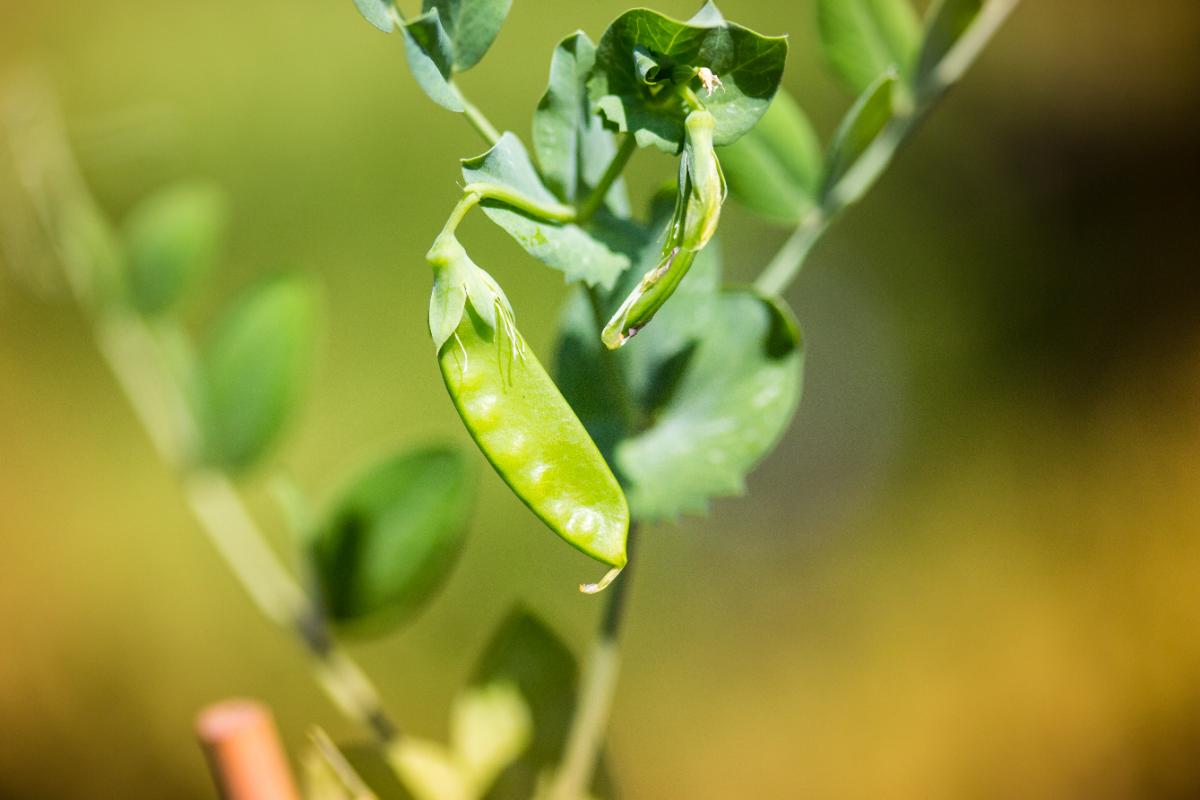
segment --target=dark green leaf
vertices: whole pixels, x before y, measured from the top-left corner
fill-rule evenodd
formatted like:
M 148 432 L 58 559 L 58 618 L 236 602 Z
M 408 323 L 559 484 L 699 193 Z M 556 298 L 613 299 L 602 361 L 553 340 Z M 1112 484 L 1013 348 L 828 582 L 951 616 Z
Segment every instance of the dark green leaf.
M 379 800 L 413 800 L 413 796 L 397 777 L 394 770 L 375 745 L 367 743 L 340 745 L 339 749 L 351 767 Z
M 434 8 L 439 9 L 441 21 L 448 35 L 453 51 L 453 67 L 455 71 L 464 71 L 474 66 L 480 61 L 495 39 L 510 9 L 512 0 L 424 0 L 423 11 L 427 12 Z
M 899 74 L 908 74 L 920 39 L 919 21 L 909 0 L 817 0 L 817 23 L 825 58 L 838 75 L 855 94 L 861 93 L 889 68 L 895 68 Z
M 794 225 L 816 205 L 822 168 L 822 155 L 819 141 L 808 119 L 789 94 L 781 89 L 776 95 L 768 111 L 754 128 L 735 143 L 718 151 L 730 194 L 748 208 L 774 221 Z
M 452 82 L 454 53 L 452 43 L 441 21 L 438 9 L 430 8 L 418 17 L 404 22 L 400 27 L 405 41 L 407 59 L 412 73 L 419 86 L 435 103 L 451 111 L 462 112 L 464 108 L 461 96 Z
M 887 72 L 866 89 L 847 113 L 833 137 L 828 154 L 822 192 L 827 198 L 833 193 L 884 129 L 893 116 L 892 94 L 897 78 L 895 72 Z M 839 192 L 839 204 L 844 205 L 856 199 L 860 191 L 853 194 Z M 858 181 L 864 191 L 869 181 Z
M 550 222 L 533 217 L 497 201 L 485 200 L 482 205 L 486 214 L 509 233 L 525 250 L 542 262 L 561 271 L 568 280 L 581 280 L 592 286 L 609 287 L 630 264 L 630 259 L 618 237 L 609 230 L 614 226 L 599 216 L 586 226 Z M 492 183 L 507 187 L 539 203 L 552 204 L 558 200 L 542 183 L 524 147 L 515 135 L 506 132 L 497 144 L 484 155 L 463 161 L 463 176 L 468 183 Z
M 536 795 L 540 777 L 560 763 L 576 702 L 578 671 L 574 657 L 564 643 L 540 620 L 524 609 L 518 608 L 510 612 L 498 628 L 476 667 L 470 681 L 471 687 L 482 687 L 500 683 L 514 685 L 528 704 L 533 723 L 533 738 L 524 754 L 504 771 L 485 795 L 483 800 L 527 800 Z M 592 792 L 597 798 L 610 798 L 612 794 L 601 790 L 609 784 L 606 767 L 601 762 Z
M 276 439 L 299 399 L 308 370 L 316 327 L 317 298 L 313 286 L 304 278 L 290 276 L 275 278 L 246 292 L 216 324 L 201 360 L 201 427 L 207 463 L 227 470 L 243 470 L 259 458 Z
M 612 134 L 605 129 L 600 118 L 591 111 L 586 85 L 594 64 L 596 47 L 584 33 L 578 32 L 560 42 L 553 55 L 548 88 L 538 104 L 533 123 L 533 146 L 547 184 L 560 199 L 569 202 L 584 198 L 592 186 L 596 185 L 616 152 Z M 628 201 L 622 180 L 617 182 L 606 199 L 609 208 L 616 214 L 627 216 L 629 211 Z
M 620 442 L 615 451 L 616 464 L 625 483 L 632 513 L 640 520 L 673 519 L 684 513 L 704 513 L 711 498 L 742 493 L 745 475 L 772 448 L 789 423 L 800 394 L 802 351 L 797 328 L 788 311 L 751 291 L 723 291 L 709 307 L 704 323 L 705 331 L 678 386 L 647 431 Z
M 310 557 L 328 615 L 339 623 L 370 621 L 394 625 L 410 619 L 427 602 L 448 576 L 464 542 L 472 497 L 472 474 L 460 453 L 446 448 L 435 447 L 396 455 L 370 469 L 341 494 L 310 542 Z
M 767 108 L 781 78 L 787 50 L 786 37 L 765 37 L 732 23 L 725 23 L 714 11 L 702 10 L 698 22 L 683 23 L 644 8 L 625 12 L 612 23 L 601 38 L 596 57 L 596 71 L 590 85 L 592 99 L 610 123 L 623 132 L 633 132 L 641 146 L 654 145 L 672 154 L 683 148 L 685 108 L 678 94 L 682 83 L 701 94 L 701 101 L 716 118 L 715 142 L 719 145 L 730 144 L 751 128 Z M 707 96 L 694 72 L 701 67 L 711 69 L 723 86 Z M 650 64 L 657 65 L 652 85 L 646 82 Z
M 189 183 L 171 187 L 154 194 L 135 207 L 125 225 L 125 237 L 129 259 L 128 272 L 130 299 L 136 310 L 145 315 L 158 315 L 175 304 L 204 277 L 218 257 L 228 218 L 226 199 L 220 190 L 208 183 Z
M 983 6 L 983 0 L 940 0 L 930 8 L 920 52 L 917 61 L 916 79 L 918 87 L 924 85 L 945 57 L 975 20 Z
M 391 0 L 354 0 L 356 6 L 361 15 L 372 25 L 385 32 L 390 32 L 394 26 L 392 14 L 393 6 Z

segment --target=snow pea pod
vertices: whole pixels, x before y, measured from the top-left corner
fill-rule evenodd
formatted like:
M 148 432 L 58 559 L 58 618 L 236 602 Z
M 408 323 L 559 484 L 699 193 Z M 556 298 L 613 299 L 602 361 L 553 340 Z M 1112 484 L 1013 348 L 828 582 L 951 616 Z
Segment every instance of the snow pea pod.
M 582 552 L 614 568 L 613 574 L 625 565 L 629 512 L 623 491 L 589 434 L 516 328 L 508 301 L 488 274 L 472 263 L 456 242 L 444 242 L 429 255 L 435 270 L 435 304 L 431 306 L 431 330 L 448 330 L 445 319 L 434 319 L 434 308 L 459 308 L 462 314 L 452 332 L 439 344 L 438 359 L 444 382 L 464 424 L 484 455 L 513 492 L 555 533 Z M 465 298 L 463 303 L 443 301 L 448 294 Z
M 643 276 L 636 287 L 624 301 L 602 331 L 602 342 L 610 349 L 617 349 L 645 326 L 668 300 L 689 270 L 697 253 L 706 246 L 716 230 L 726 193 L 726 185 L 713 144 L 715 120 L 709 111 L 699 110 L 690 113 L 685 121 L 686 143 L 680 162 L 676 203 L 659 262 Z

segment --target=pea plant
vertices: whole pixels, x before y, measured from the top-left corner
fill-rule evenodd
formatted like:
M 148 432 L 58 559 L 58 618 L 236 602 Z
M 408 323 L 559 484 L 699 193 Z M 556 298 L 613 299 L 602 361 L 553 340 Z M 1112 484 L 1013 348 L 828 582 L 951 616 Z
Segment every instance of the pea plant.
M 463 117 L 489 149 L 462 161 L 462 192 L 425 256 L 434 276 L 427 324 L 446 389 L 473 442 L 518 499 L 559 538 L 597 562 L 603 576 L 579 587 L 607 604 L 582 676 L 570 649 L 534 614 L 517 608 L 505 616 L 450 711 L 450 742 L 433 742 L 404 731 L 343 644 L 347 637 L 386 635 L 414 617 L 449 576 L 469 525 L 476 461 L 449 444 L 401 449 L 348 480 L 322 504 L 280 473 L 272 482 L 296 554 L 294 569 L 275 551 L 240 497 L 239 480 L 260 467 L 301 397 L 320 314 L 314 282 L 286 274 L 248 288 L 197 338 L 181 312 L 220 257 L 223 231 L 233 221 L 219 189 L 186 180 L 152 193 L 116 224 L 89 192 L 46 87 L 26 80 L 7 93 L 2 116 L 13 169 L 4 240 L 6 261 L 26 266 L 47 258 L 60 266 L 64 284 L 92 322 L 98 347 L 162 458 L 180 474 L 184 495 L 204 531 L 261 611 L 294 636 L 311 658 L 315 680 L 370 742 L 336 745 L 318 729 L 300 761 L 309 798 L 414 797 L 423 800 L 575 800 L 615 796 L 604 736 L 619 665 L 618 642 L 637 536 L 650 524 L 705 512 L 714 499 L 742 494 L 746 476 L 771 450 L 789 425 L 801 396 L 803 348 L 799 325 L 782 296 L 829 225 L 868 190 L 940 97 L 958 80 L 1015 6 L 1016 0 L 934 0 L 922 21 L 908 0 L 815 0 L 820 46 L 833 73 L 856 97 L 825 147 L 797 102 L 781 88 L 789 42 L 728 21 L 711 1 L 684 22 L 644 8 L 623 12 L 595 41 L 578 31 L 559 42 L 551 55 L 549 83 L 532 115 L 531 150 L 512 132 L 500 133 L 454 79 L 483 60 L 510 10 L 511 0 L 423 0 L 422 14 L 406 18 L 390 0 L 355 0 L 359 13 L 380 31 L 401 36 L 412 77 L 432 102 Z M 458 226 L 476 208 L 572 287 L 561 316 L 552 372 L 544 367 L 520 331 L 516 304 L 459 240 Z M 750 286 L 724 285 L 717 233 L 726 197 L 792 232 Z M 636 204 L 621 175 L 640 147 L 658 155 L 666 188 Z

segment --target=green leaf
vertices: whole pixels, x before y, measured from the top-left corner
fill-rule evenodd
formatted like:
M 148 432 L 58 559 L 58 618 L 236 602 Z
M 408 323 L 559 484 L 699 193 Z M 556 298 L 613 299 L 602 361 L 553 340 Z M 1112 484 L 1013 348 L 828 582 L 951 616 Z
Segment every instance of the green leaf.
M 454 54 L 453 45 L 443 25 L 437 8 L 430 8 L 414 19 L 405 21 L 400 27 L 405 43 L 407 59 L 412 73 L 419 86 L 435 103 L 451 111 L 463 113 L 464 107 L 460 93 L 452 82 Z
M 484 200 L 481 205 L 488 216 L 505 230 L 532 256 L 563 273 L 568 281 L 581 280 L 591 286 L 610 287 L 630 263 L 630 258 L 619 235 L 621 228 L 615 221 L 605 221 L 602 214 L 585 226 L 551 222 L 535 218 L 498 201 Z M 490 183 L 511 189 L 539 203 L 552 204 L 558 200 L 541 181 L 525 148 L 515 135 L 506 132 L 494 147 L 481 156 L 463 161 L 463 176 L 467 183 Z
M 510 9 L 512 0 L 424 0 L 422 10 L 426 13 L 435 8 L 440 12 L 440 19 L 448 35 L 453 51 L 453 67 L 455 71 L 465 71 L 478 63 L 493 43 Z
M 816 205 L 823 163 L 820 143 L 807 117 L 788 93 L 781 89 L 776 95 L 769 109 L 756 126 L 734 144 L 720 149 L 718 153 L 730 194 L 749 209 L 773 221 L 793 226 Z
M 869 165 L 872 175 L 854 175 L 855 191 L 845 193 L 839 185 L 846 180 L 870 146 L 883 131 L 893 116 L 893 90 L 897 83 L 896 72 L 890 71 L 878 77 L 863 93 L 847 113 L 833 137 L 828 154 L 822 192 L 823 197 L 829 198 L 837 191 L 835 206 L 840 207 L 856 200 L 885 165 Z
M 473 475 L 461 453 L 444 447 L 432 447 L 398 454 L 372 467 L 342 492 L 311 540 L 309 556 L 328 615 L 338 623 L 375 623 L 379 631 L 408 620 L 420 610 L 445 581 L 464 544 L 473 491 Z
M 207 183 L 188 183 L 170 187 L 154 194 L 135 207 L 125 225 L 125 238 L 129 260 L 128 275 L 130 300 L 137 311 L 148 316 L 158 315 L 172 307 L 207 274 L 219 255 L 228 219 L 226 199 L 222 191 Z
M 683 147 L 686 109 L 679 94 L 686 87 L 700 94 L 700 100 L 716 117 L 715 142 L 719 145 L 731 144 L 751 128 L 765 112 L 779 84 L 787 51 L 786 37 L 765 37 L 725 20 L 714 10 L 703 9 L 692 22 L 681 22 L 646 9 L 634 9 L 619 16 L 604 33 L 597 50 L 595 74 L 589 86 L 595 105 L 619 131 L 633 133 L 641 146 L 653 145 L 671 154 Z M 694 72 L 701 67 L 711 69 L 723 86 L 707 96 Z
M 356 6 L 361 15 L 372 25 L 385 32 L 390 32 L 394 26 L 392 14 L 393 6 L 391 0 L 354 0 Z
M 455 756 L 461 770 L 478 796 L 492 785 L 499 774 L 516 760 L 529 745 L 532 732 L 532 722 L 528 706 L 519 690 L 510 683 L 499 681 L 482 686 L 470 687 L 462 692 L 455 700 L 451 713 L 451 740 Z
M 578 668 L 570 650 L 542 621 L 519 606 L 509 613 L 497 629 L 477 664 L 469 683 L 472 688 L 501 684 L 515 687 L 526 703 L 532 723 L 532 736 L 528 746 L 517 760 L 507 767 L 484 796 L 484 800 L 528 800 L 536 795 L 540 778 L 560 764 L 577 697 Z M 607 781 L 607 769 L 602 761 L 592 792 L 597 798 L 611 797 L 610 791 L 602 791 Z
M 315 336 L 317 301 L 315 290 L 308 280 L 295 276 L 284 276 L 273 279 L 244 293 L 215 325 L 200 363 L 201 425 L 206 462 L 213 466 L 237 472 L 250 466 L 273 444 L 299 399 L 308 370 Z
M 650 326 L 617 351 L 602 351 L 597 338 L 596 317 L 582 292 L 571 296 L 564 311 L 556 372 L 560 388 L 615 469 L 627 495 L 634 518 L 640 521 L 671 519 L 685 513 L 702 513 L 710 499 L 742 492 L 744 476 L 770 451 L 789 423 L 799 398 L 802 373 L 802 350 L 798 329 L 787 309 L 748 290 L 721 290 L 717 248 L 711 245 L 702 252 L 687 277 Z M 615 393 L 607 362 L 620 371 L 619 381 L 627 386 L 634 420 L 621 413 L 624 401 Z M 602 319 L 631 281 L 626 277 L 606 298 L 599 314 Z M 657 253 L 655 237 L 647 234 L 644 259 Z
M 966 31 L 970 28 L 982 9 L 983 0 L 940 0 L 930 8 L 928 15 L 920 53 L 917 59 L 916 82 L 918 86 L 924 86 L 929 82 L 934 72 Z
M 908 74 L 920 40 L 920 27 L 915 11 L 908 0 L 817 0 L 817 21 L 820 38 L 826 59 L 837 74 L 855 94 L 861 93 L 889 68 L 894 68 L 899 74 Z
M 599 116 L 592 112 L 587 91 L 587 82 L 595 62 L 595 46 L 584 33 L 578 32 L 563 40 L 555 49 L 551 63 L 549 84 L 535 111 L 532 131 L 534 150 L 548 187 L 562 200 L 569 202 L 584 198 L 599 181 L 616 152 L 612 134 L 605 129 Z M 609 209 L 618 215 L 629 216 L 629 206 L 623 181 L 617 180 L 606 199 Z
M 621 442 L 615 450 L 617 469 L 627 484 L 627 495 L 633 513 L 641 520 L 673 519 L 684 513 L 704 513 L 711 498 L 743 493 L 745 475 L 769 452 L 787 427 L 800 396 L 802 351 L 798 329 L 786 308 L 748 290 L 722 291 L 707 309 L 704 333 L 679 384 L 648 430 Z

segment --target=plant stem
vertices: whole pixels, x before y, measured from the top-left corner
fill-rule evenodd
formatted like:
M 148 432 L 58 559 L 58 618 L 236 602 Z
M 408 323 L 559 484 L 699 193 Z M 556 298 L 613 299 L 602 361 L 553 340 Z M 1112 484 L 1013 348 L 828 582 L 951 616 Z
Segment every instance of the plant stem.
M 855 198 L 860 196 L 886 170 L 896 153 L 949 88 L 961 77 L 1018 4 L 1020 0 L 989 0 L 971 26 L 917 90 L 917 105 L 897 114 L 862 154 L 843 178 L 824 195 L 818 208 L 803 219 L 755 282 L 756 289 L 770 295 L 780 295 L 797 276 L 813 247 L 838 215 Z
M 576 217 L 575 209 L 557 202 L 543 202 L 503 185 L 483 182 L 469 184 L 463 188 L 464 193 L 478 195 L 480 199 L 490 199 L 497 200 L 541 219 L 562 223 L 573 222 Z
M 208 539 L 259 610 L 276 625 L 295 634 L 313 659 L 317 682 L 342 713 L 371 732 L 386 757 L 399 739 L 399 729 L 385 710 L 379 693 L 360 667 L 334 642 L 321 612 L 272 552 L 227 475 L 213 470 L 182 470 L 183 489 L 188 505 Z M 120 315 L 104 318 L 97 324 L 97 337 L 102 355 L 163 460 L 177 466 L 183 463 L 188 442 L 195 439 L 184 399 L 161 366 L 160 350 L 153 333 L 137 318 Z
M 494 147 L 502 136 L 499 132 L 478 107 L 468 100 L 459 88 L 459 95 L 463 105 L 465 117 L 471 126 L 487 143 L 489 147 Z
M 634 404 L 624 377 L 617 360 L 618 352 L 600 345 L 600 359 L 606 374 L 607 383 L 616 397 L 625 427 L 629 430 L 637 430 L 641 424 L 641 415 Z M 605 315 L 599 290 L 594 287 L 585 287 L 594 322 L 598 331 L 602 330 L 606 323 Z
M 583 223 L 590 219 L 603 204 L 612 186 L 620 176 L 637 148 L 636 137 L 632 134 L 626 134 L 620 146 L 597 184 L 578 208 L 577 221 Z
M 602 747 L 619 674 L 620 663 L 619 636 L 626 609 L 634 562 L 633 555 L 636 526 L 631 526 L 628 539 L 629 565 L 610 590 L 608 601 L 593 643 L 579 693 L 561 764 L 548 795 L 548 800 L 581 800 L 588 797 Z

